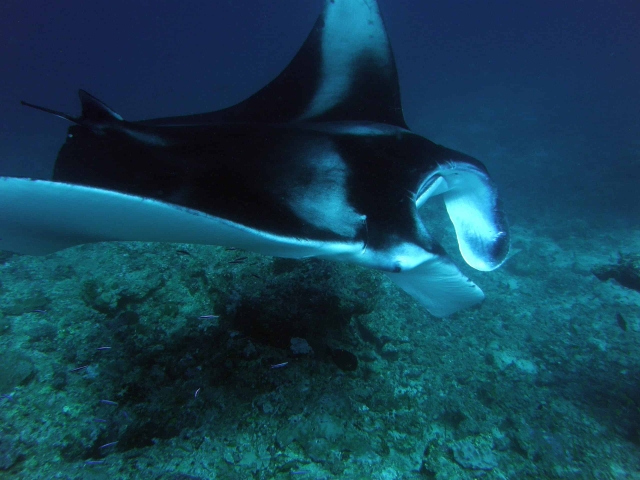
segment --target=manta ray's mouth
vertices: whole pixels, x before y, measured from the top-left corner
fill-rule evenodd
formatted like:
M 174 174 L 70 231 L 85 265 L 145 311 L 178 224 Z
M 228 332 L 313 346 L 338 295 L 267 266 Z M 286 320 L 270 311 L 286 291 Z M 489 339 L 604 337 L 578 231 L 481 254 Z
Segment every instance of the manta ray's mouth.
M 449 161 L 429 175 L 421 184 L 416 195 L 416 205 L 419 209 L 428 199 L 441 195 L 443 199 L 449 216 L 454 226 L 460 251 L 467 264 L 480 271 L 489 271 L 498 268 L 507 258 L 510 246 L 508 226 L 493 184 L 485 170 L 467 162 Z

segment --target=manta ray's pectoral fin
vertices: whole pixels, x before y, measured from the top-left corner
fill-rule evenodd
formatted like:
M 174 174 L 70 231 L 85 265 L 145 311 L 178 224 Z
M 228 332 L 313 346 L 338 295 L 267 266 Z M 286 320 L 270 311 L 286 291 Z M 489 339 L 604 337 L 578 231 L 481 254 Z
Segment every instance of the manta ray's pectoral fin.
M 201 114 L 145 120 L 141 123 L 148 125 L 180 125 L 225 122 L 250 123 L 329 122 L 373 122 L 407 128 L 402 111 L 396 65 L 384 24 L 376 0 L 325 0 L 325 7 L 306 40 L 289 64 L 274 80 L 244 101 L 224 109 Z
M 258 229 L 192 209 L 153 199 L 104 189 L 60 182 L 0 176 L 0 249 L 30 255 L 44 255 L 77 245 L 108 241 L 138 241 L 203 244 L 235 247 L 268 255 L 289 258 L 352 256 L 363 250 L 362 241 L 327 241 L 296 238 Z

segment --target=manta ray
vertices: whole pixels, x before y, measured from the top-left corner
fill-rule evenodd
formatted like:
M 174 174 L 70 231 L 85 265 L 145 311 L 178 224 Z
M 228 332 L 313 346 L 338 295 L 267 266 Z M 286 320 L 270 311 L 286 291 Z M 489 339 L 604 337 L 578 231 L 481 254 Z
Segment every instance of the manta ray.
M 441 197 L 455 229 L 460 251 L 467 264 L 480 271 L 491 271 L 503 263 L 509 252 L 508 226 L 494 182 L 481 161 L 435 143 L 409 130 L 403 115 L 397 68 L 376 0 L 328 0 L 306 41 L 285 69 L 261 90 L 235 105 L 214 112 L 129 122 L 100 100 L 80 89 L 81 114 L 76 116 L 21 102 L 72 122 L 56 160 L 51 180 L 0 177 L 0 249 L 39 256 L 84 243 L 108 241 L 174 242 L 235 247 L 271 256 L 291 258 L 315 257 L 358 264 L 384 272 L 435 316 L 446 316 L 483 300 L 483 292 L 457 268 L 423 223 L 417 210 L 431 197 Z

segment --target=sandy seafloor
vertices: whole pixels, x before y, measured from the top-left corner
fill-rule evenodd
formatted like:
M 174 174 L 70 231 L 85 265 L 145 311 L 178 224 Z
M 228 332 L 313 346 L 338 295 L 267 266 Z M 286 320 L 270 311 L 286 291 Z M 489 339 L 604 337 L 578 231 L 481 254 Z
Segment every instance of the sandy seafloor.
M 500 270 L 483 274 L 464 269 L 486 291 L 485 303 L 445 319 L 435 319 L 379 272 L 320 260 L 291 261 L 205 246 L 129 243 L 85 245 L 42 257 L 3 254 L 0 269 L 0 390 L 0 478 L 51 479 L 170 479 L 323 478 L 368 479 L 640 478 L 640 294 L 611 281 L 601 282 L 590 272 L 594 266 L 618 262 L 618 254 L 640 251 L 639 234 L 628 228 L 596 230 L 584 220 L 559 221 L 539 215 L 535 223 L 520 222 L 512 226 L 514 256 Z M 439 207 L 428 207 L 423 216 L 454 254 L 456 246 Z M 314 352 L 294 355 L 289 345 L 292 337 L 305 338 Z M 350 356 L 336 349 L 353 353 L 359 361 L 354 371 Z M 228 263 L 246 255 L 245 263 Z M 198 319 L 215 313 L 219 319 Z

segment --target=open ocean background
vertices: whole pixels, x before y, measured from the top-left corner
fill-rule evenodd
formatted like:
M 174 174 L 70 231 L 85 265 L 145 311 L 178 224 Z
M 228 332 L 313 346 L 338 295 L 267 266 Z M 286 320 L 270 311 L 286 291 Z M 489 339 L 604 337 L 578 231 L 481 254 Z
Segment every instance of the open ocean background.
M 513 231 L 514 257 L 500 270 L 486 275 L 468 272 L 488 296 L 481 309 L 462 312 L 444 321 L 436 320 L 377 273 L 324 262 L 291 262 L 250 255 L 246 264 L 229 264 L 237 253 L 217 248 L 137 244 L 83 246 L 43 258 L 3 254 L 0 278 L 0 478 L 152 478 L 156 479 L 333 478 L 419 479 L 468 478 L 640 478 L 640 182 L 640 1 L 453 1 L 379 0 L 398 67 L 405 117 L 413 131 L 482 160 L 498 184 Z M 0 9 L 0 175 L 48 178 L 69 124 L 20 105 L 21 100 L 74 114 L 79 113 L 78 88 L 87 90 L 129 120 L 205 112 L 235 104 L 265 85 L 287 65 L 310 31 L 323 5 L 320 0 L 121 1 L 2 1 Z M 315 354 L 293 355 L 290 338 L 307 339 Z M 447 225 L 437 220 L 435 227 L 448 250 L 456 254 Z M 195 320 L 206 313 L 220 314 L 220 322 L 204 327 Z M 360 365 L 353 371 L 336 351 L 354 353 Z M 268 365 L 281 361 L 292 363 L 276 379 Z M 110 357 L 95 359 L 95 347 L 111 345 Z M 68 371 L 84 364 L 99 365 L 78 376 Z M 103 411 L 106 398 L 117 401 L 119 412 Z M 110 454 L 98 447 L 119 440 Z

